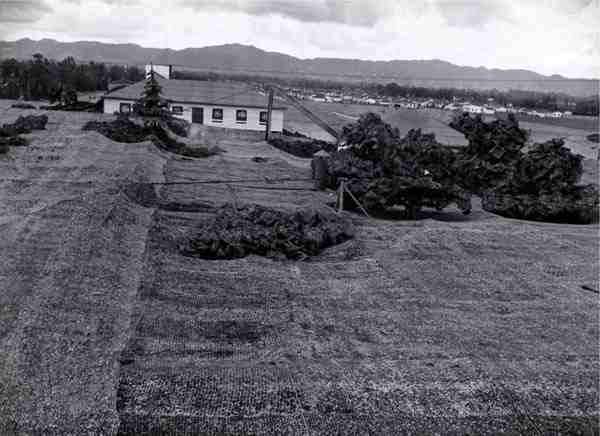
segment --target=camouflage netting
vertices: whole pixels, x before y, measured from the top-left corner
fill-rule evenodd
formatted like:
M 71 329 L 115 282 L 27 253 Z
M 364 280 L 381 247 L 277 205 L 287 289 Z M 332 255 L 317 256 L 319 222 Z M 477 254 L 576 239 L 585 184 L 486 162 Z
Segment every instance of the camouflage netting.
M 404 138 L 400 138 L 398 131 L 382 121 L 378 115 L 370 113 L 362 116 L 359 121 L 344 128 L 344 140 L 351 148 L 333 154 L 330 164 L 331 188 L 337 187 L 341 178 L 347 179 L 347 188 L 370 211 L 382 211 L 392 206 L 401 205 L 405 207 L 407 217 L 413 219 L 421 208 L 430 207 L 441 210 L 452 203 L 457 204 L 466 214 L 471 210 L 470 195 L 458 185 L 459 178 L 453 167 L 455 156 L 451 150 L 436 141 L 434 134 L 423 134 L 420 129 L 410 130 Z M 350 207 L 357 206 L 350 197 L 346 203 Z
M 516 162 L 509 177 L 495 188 L 485 192 L 482 197 L 484 209 L 504 216 L 534 220 L 583 224 L 597 221 L 599 200 L 597 185 L 577 186 L 583 172 L 582 162 L 583 157 L 574 154 L 564 146 L 564 140 L 556 139 L 541 144 L 537 144 Z
M 240 258 L 253 254 L 275 258 L 283 258 L 296 259 L 319 254 L 324 248 L 341 243 L 353 237 L 353 229 L 349 222 L 332 212 L 302 210 L 292 213 L 288 213 L 257 205 L 244 206 L 236 210 L 234 206 L 227 204 L 219 209 L 215 217 L 202 224 L 195 236 L 181 248 L 183 254 L 209 259 L 229 259 Z

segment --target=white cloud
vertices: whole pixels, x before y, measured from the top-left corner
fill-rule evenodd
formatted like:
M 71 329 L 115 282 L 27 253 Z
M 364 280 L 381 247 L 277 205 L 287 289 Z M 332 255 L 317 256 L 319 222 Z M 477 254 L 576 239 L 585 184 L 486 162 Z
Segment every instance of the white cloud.
M 45 1 L 46 0 L 0 0 L 0 24 L 5 23 L 29 23 L 38 21 L 43 15 L 51 12 L 51 9 Z
M 282 0 L 172 0 L 168 3 L 149 0 L 47 0 L 35 22 L 2 24 L 4 38 L 30 37 L 36 39 L 47 37 L 69 41 L 91 39 L 109 42 L 132 42 L 151 47 L 168 47 L 176 49 L 236 42 L 255 45 L 266 50 L 278 51 L 300 57 L 335 57 L 373 59 L 441 59 L 463 65 L 534 70 L 546 74 L 558 73 L 572 77 L 600 77 L 598 26 L 600 19 L 599 0 L 424 0 L 420 1 L 380 0 L 299 0 L 294 2 Z

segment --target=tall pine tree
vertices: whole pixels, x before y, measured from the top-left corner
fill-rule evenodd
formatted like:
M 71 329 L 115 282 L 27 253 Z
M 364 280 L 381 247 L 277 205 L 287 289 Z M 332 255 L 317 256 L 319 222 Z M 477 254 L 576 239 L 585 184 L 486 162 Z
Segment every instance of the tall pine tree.
M 162 89 L 156 77 L 156 72 L 151 68 L 145 84 L 141 99 L 138 102 L 138 114 L 145 118 L 147 123 L 151 125 L 157 125 L 160 118 L 165 115 L 167 103 L 161 96 Z

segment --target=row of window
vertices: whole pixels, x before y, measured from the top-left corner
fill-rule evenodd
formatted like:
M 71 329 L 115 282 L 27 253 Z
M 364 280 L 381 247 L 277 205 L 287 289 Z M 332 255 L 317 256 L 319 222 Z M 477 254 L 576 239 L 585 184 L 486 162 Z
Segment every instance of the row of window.
M 223 122 L 223 109 L 219 108 L 213 108 L 212 111 L 212 122 Z M 236 112 L 236 123 L 247 123 L 247 110 L 239 109 Z M 120 113 L 131 113 L 132 108 L 130 103 L 120 103 Z M 268 121 L 268 111 L 261 111 L 259 114 L 259 122 L 262 124 L 266 124 Z M 183 114 L 183 106 L 172 106 L 171 110 L 173 114 Z
M 212 122 L 223 122 L 223 109 L 219 108 L 212 108 Z M 236 112 L 236 122 L 241 123 L 247 123 L 247 110 L 239 109 Z M 262 124 L 266 124 L 268 119 L 268 115 L 267 111 L 261 111 L 259 115 L 259 122 Z M 172 106 L 171 109 L 174 114 L 183 114 L 183 106 Z

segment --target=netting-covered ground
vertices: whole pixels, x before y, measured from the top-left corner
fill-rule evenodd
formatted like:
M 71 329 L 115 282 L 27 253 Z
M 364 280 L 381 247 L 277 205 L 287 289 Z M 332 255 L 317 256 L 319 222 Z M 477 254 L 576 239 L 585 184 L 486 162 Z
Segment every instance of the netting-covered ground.
M 223 143 L 226 153 L 201 160 L 188 160 L 158 151 L 149 143 L 119 145 L 96 133 L 80 131 L 86 121 L 103 115 L 51 112 L 46 132 L 32 133 L 30 147 L 13 148 L 0 161 L 0 373 L 2 433 L 162 435 L 199 434 L 502 434 L 594 434 L 597 422 L 598 394 L 598 227 L 536 223 L 500 218 L 475 207 L 467 218 L 456 211 L 428 212 L 421 221 L 372 220 L 349 213 L 356 237 L 305 261 L 275 261 L 259 256 L 219 261 L 186 257 L 178 250 L 180 241 L 224 203 L 256 204 L 293 211 L 332 201 L 331 193 L 306 190 L 281 191 L 258 188 L 278 186 L 313 188 L 310 181 L 270 183 L 275 178 L 309 178 L 309 161 L 288 156 L 262 143 Z M 158 184 L 147 206 L 122 186 L 130 180 L 142 186 L 149 181 L 242 180 L 264 178 L 251 189 L 240 184 Z M 25 111 L 0 111 L 0 122 L 11 122 Z M 267 162 L 253 162 L 255 156 L 270 157 Z

